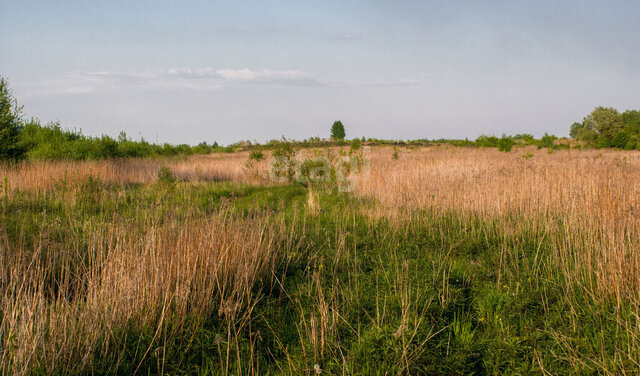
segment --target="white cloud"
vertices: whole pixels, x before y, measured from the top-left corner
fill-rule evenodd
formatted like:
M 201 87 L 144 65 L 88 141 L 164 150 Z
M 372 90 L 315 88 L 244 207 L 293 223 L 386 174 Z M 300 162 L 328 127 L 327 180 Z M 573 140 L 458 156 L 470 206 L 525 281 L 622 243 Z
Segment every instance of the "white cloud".
M 142 90 L 150 89 L 173 90 L 177 89 L 203 91 L 218 90 L 222 88 L 237 85 L 321 86 L 323 84 L 306 72 L 290 70 L 281 70 L 221 69 L 215 69 L 210 67 L 199 68 L 177 67 L 164 70 L 130 71 L 86 71 L 74 72 L 65 76 L 38 82 L 17 84 L 30 95 L 72 94 L 85 94 L 99 91 Z

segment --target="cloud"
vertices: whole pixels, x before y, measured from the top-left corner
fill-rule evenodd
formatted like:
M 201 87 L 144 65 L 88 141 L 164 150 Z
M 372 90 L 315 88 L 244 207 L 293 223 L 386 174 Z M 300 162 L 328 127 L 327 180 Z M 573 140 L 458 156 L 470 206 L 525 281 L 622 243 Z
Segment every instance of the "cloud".
M 162 70 L 132 71 L 84 71 L 74 72 L 61 77 L 38 82 L 20 84 L 24 91 L 34 95 L 69 94 L 84 94 L 101 91 L 136 90 L 156 89 L 167 90 L 174 90 L 178 89 L 202 91 L 218 90 L 227 87 L 242 85 L 261 85 L 298 86 L 303 87 L 324 86 L 325 84 L 308 73 L 294 70 L 252 70 L 247 68 L 243 69 L 215 69 L 210 67 L 198 68 L 179 67 Z
M 196 69 L 190 68 L 171 68 L 160 74 L 169 77 L 177 77 L 193 79 L 212 78 L 220 78 L 216 70 L 212 68 L 200 68 Z
M 375 87 L 412 86 L 423 85 L 420 81 L 403 79 L 393 80 L 351 81 L 335 81 L 315 78 L 311 73 L 295 70 L 254 70 L 246 68 L 240 69 L 217 69 L 210 67 L 196 68 L 180 67 L 161 70 L 124 71 L 80 71 L 71 73 L 64 76 L 36 82 L 22 83 L 17 83 L 16 87 L 27 97 L 45 97 L 55 95 L 83 95 L 108 92 L 113 93 L 148 91 L 171 91 L 180 90 L 202 92 L 216 91 L 231 87 L 248 86 L 262 87 L 275 86 L 292 86 L 304 88 L 321 87 L 343 88 L 348 87 Z
M 181 79 L 200 80 L 206 81 L 210 80 L 264 84 L 287 84 L 291 82 L 299 82 L 302 80 L 310 82 L 316 81 L 310 74 L 301 71 L 285 70 L 281 71 L 275 70 L 228 69 L 200 68 L 172 68 L 162 71 L 156 71 L 129 73 L 107 72 L 99 72 L 83 73 L 88 80 L 105 79 L 116 81 L 142 82 L 155 81 L 167 82 L 173 80 L 178 83 Z

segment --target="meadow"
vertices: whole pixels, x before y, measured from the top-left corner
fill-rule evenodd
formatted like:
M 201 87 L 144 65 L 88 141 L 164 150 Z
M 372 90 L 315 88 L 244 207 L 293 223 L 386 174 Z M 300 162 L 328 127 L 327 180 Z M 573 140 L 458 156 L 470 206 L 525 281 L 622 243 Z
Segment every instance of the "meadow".
M 373 147 L 360 154 L 364 163 L 358 174 L 350 174 L 348 191 L 330 181 L 277 183 L 268 178 L 272 155 L 243 152 L 162 158 L 114 159 L 91 161 L 22 161 L 0 166 L 0 374 L 247 374 L 254 375 L 287 374 L 387 375 L 396 374 L 638 374 L 640 364 L 640 151 L 553 149 L 517 146 L 508 154 L 492 148 L 442 146 Z M 348 148 L 303 149 L 298 158 L 316 153 L 328 159 L 348 156 Z

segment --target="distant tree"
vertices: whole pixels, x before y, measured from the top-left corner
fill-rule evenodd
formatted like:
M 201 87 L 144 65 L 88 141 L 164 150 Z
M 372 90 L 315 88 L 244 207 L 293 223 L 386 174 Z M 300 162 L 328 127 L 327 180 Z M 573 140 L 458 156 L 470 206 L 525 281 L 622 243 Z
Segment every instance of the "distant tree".
M 24 153 L 23 149 L 19 145 L 19 139 L 22 128 L 21 121 L 21 115 L 22 107 L 17 105 L 17 102 L 12 93 L 5 78 L 0 77 L 0 159 L 18 159 L 23 157 Z
M 582 126 L 584 127 L 579 128 L 576 135 L 575 139 L 579 141 L 585 141 L 591 143 L 595 142 L 598 138 L 598 132 L 593 129 L 586 126 Z
M 582 123 L 574 123 L 570 128 L 570 135 L 573 139 L 587 142 L 593 146 L 600 148 L 614 147 L 620 149 L 632 150 L 637 148 L 640 149 L 640 111 L 634 110 L 628 110 L 622 113 L 618 112 L 615 108 L 597 107 L 594 111 L 584 118 Z
M 577 137 L 581 130 L 584 129 L 584 125 L 583 124 L 578 122 L 574 122 L 571 126 L 570 129 L 569 134 L 572 139 L 577 139 Z
M 335 140 L 343 141 L 345 139 L 346 135 L 344 126 L 340 120 L 334 122 L 331 128 L 331 138 Z
M 584 119 L 583 126 L 598 132 L 599 136 L 611 140 L 619 132 L 623 129 L 624 124 L 622 115 L 614 108 L 598 107 Z

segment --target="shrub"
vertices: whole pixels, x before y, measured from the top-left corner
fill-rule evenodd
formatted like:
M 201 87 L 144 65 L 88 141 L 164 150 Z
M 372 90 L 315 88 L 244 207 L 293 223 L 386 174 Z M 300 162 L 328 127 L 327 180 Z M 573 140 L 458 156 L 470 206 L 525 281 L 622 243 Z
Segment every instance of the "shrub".
M 518 134 L 512 138 L 515 140 L 520 141 L 526 145 L 534 145 L 536 141 L 535 140 L 534 136 L 530 134 Z
M 399 158 L 398 148 L 395 145 L 394 147 L 394 151 L 391 157 L 394 160 L 398 160 Z
M 515 143 L 513 139 L 514 138 L 512 138 L 508 136 L 504 135 L 498 140 L 497 144 L 498 150 L 504 152 L 510 152 Z
M 271 178 L 275 181 L 286 182 L 290 183 L 294 181 L 298 164 L 297 156 L 298 150 L 293 147 L 292 143 L 283 137 L 283 139 L 272 153 L 273 159 L 271 167 Z
M 539 149 L 544 148 L 552 148 L 556 147 L 554 141 L 558 138 L 554 135 L 550 135 L 546 132 L 542 138 L 541 136 L 540 142 L 539 140 L 538 147 Z
M 265 157 L 264 153 L 260 150 L 252 150 L 249 155 L 249 159 L 257 162 L 261 161 L 265 159 Z
M 169 168 L 165 167 L 161 167 L 159 171 L 158 172 L 158 183 L 165 186 L 170 186 L 174 185 L 177 181 L 177 179 L 173 173 Z
M 521 155 L 522 158 L 526 160 L 527 160 L 533 157 L 534 155 L 529 151 L 525 152 L 527 153 Z
M 351 141 L 350 150 L 352 152 L 354 152 L 360 149 L 361 147 L 361 140 L 356 138 Z
M 476 139 L 475 144 L 480 147 L 497 147 L 499 139 L 498 138 L 494 136 L 481 135 Z
M 93 175 L 89 174 L 80 184 L 78 188 L 77 198 L 78 203 L 83 205 L 87 208 L 94 208 L 101 203 L 103 188 L 102 183 L 99 178 L 94 177 Z

